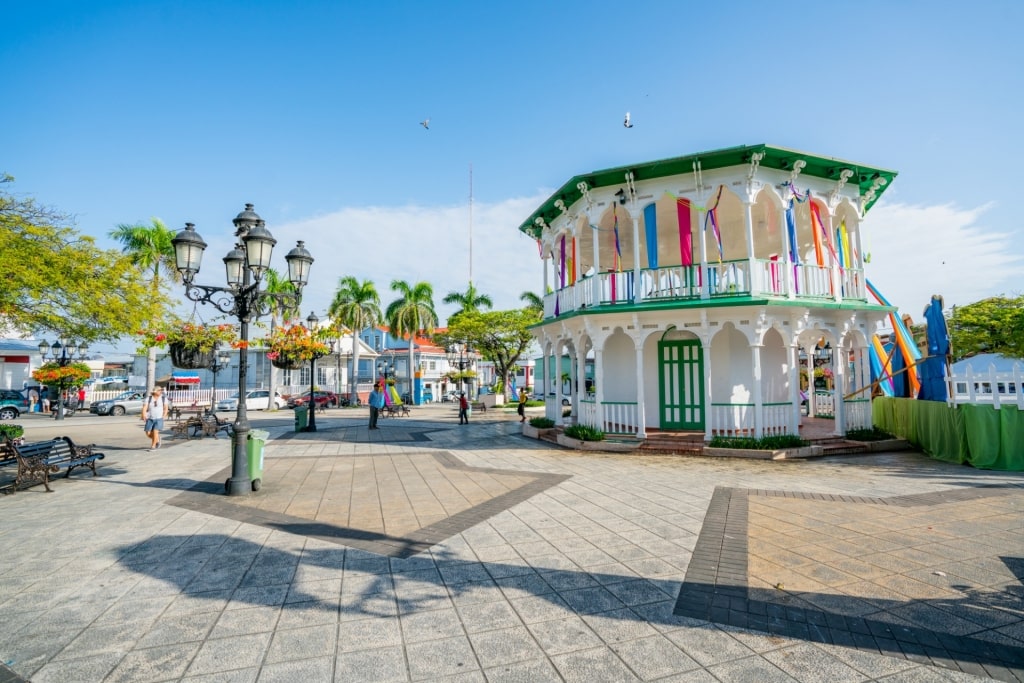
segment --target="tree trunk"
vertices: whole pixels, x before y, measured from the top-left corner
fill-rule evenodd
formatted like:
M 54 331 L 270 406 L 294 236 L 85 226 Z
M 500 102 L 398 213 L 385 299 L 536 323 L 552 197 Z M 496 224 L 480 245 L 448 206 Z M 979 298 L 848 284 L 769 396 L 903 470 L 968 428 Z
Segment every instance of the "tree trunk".
M 410 403 L 416 405 L 415 401 L 414 386 L 414 371 L 413 367 L 414 355 L 414 343 L 413 345 L 414 335 L 410 333 L 409 340 L 409 393 Z
M 352 354 L 353 361 L 352 368 L 352 373 L 350 377 L 350 406 L 356 406 L 358 402 L 358 383 L 359 351 L 358 340 L 355 329 L 352 332 L 352 341 L 353 345 Z
M 156 347 L 148 347 L 147 352 L 146 379 L 146 387 L 150 390 L 155 387 L 155 381 L 156 361 L 157 351 Z
M 276 369 L 273 364 L 269 364 L 268 393 L 268 411 L 276 411 L 278 408 L 274 399 L 276 391 Z M 271 337 L 276 327 L 276 315 L 272 314 L 271 319 Z

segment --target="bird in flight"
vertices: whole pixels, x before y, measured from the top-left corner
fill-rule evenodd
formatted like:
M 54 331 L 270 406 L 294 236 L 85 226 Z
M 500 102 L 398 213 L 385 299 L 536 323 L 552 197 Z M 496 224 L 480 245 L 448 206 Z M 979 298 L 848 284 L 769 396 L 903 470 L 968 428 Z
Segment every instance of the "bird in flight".
M 624 127 L 628 128 L 632 128 L 634 126 L 633 125 L 631 121 L 631 117 L 630 112 L 627 111 L 625 115 L 624 121 L 623 123 Z
M 420 122 L 420 126 L 421 124 L 425 129 L 429 130 L 429 125 L 430 119 L 428 118 Z

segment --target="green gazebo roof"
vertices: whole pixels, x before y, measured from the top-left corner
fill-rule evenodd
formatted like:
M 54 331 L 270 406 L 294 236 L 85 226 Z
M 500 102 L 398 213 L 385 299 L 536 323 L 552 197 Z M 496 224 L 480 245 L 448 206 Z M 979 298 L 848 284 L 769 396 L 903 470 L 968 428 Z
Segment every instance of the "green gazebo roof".
M 568 208 L 582 196 L 576 184 L 585 181 L 590 189 L 612 186 L 623 186 L 625 173 L 632 170 L 636 182 L 670 176 L 692 173 L 694 161 L 700 161 L 703 171 L 733 166 L 749 164 L 753 153 L 765 153 L 759 166 L 787 171 L 791 170 L 796 159 L 807 162 L 800 174 L 838 181 L 842 170 L 849 169 L 855 173 L 846 184 L 859 186 L 859 195 L 864 194 L 879 176 L 887 181 L 885 185 L 876 189 L 874 197 L 867 203 L 865 210 L 870 209 L 898 173 L 894 171 L 871 167 L 830 157 L 823 157 L 796 150 L 762 144 L 741 146 L 596 171 L 573 177 L 552 195 L 519 226 L 519 230 L 538 239 L 542 229 L 534 223 L 537 217 L 542 217 L 550 225 L 562 212 L 554 206 L 557 200 L 562 199 Z

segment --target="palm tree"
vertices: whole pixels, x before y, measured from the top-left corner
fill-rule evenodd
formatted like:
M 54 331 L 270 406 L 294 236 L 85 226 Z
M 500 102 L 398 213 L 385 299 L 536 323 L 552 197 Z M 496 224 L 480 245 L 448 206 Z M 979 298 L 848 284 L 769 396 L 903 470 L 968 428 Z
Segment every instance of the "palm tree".
M 364 280 L 361 284 L 355 277 L 345 276 L 339 279 L 338 288 L 328 310 L 329 315 L 336 323 L 346 326 L 352 331 L 353 343 L 353 371 L 350 380 L 350 404 L 354 406 L 357 402 L 357 387 L 359 360 L 359 345 L 357 339 L 358 333 L 368 327 L 376 327 L 382 317 L 380 306 L 380 298 L 372 281 Z
M 412 286 L 402 280 L 393 280 L 390 288 L 401 296 L 387 307 L 386 318 L 393 333 L 399 337 L 407 336 L 409 343 L 409 395 L 414 400 L 413 386 L 414 338 L 417 332 L 432 333 L 439 322 L 434 307 L 432 285 L 421 281 Z
M 292 294 L 296 291 L 294 285 L 271 267 L 264 276 L 265 288 L 265 302 L 269 305 L 271 318 L 270 331 L 272 335 L 278 324 L 278 320 L 283 321 L 299 315 L 298 303 L 296 299 L 276 296 L 282 294 Z M 275 368 L 271 365 L 269 373 L 268 388 L 269 401 L 268 410 L 274 411 L 278 409 L 274 399 L 276 388 Z
M 461 308 L 449 317 L 450 321 L 465 312 L 474 312 L 478 311 L 482 308 L 491 309 L 493 305 L 491 298 L 477 290 L 471 281 L 470 281 L 465 292 L 461 292 L 453 291 L 444 297 L 443 303 L 448 304 L 458 304 Z
M 520 300 L 527 304 L 523 307 L 527 310 L 535 312 L 541 316 L 543 313 L 543 306 L 544 308 L 543 298 L 533 292 L 525 291 L 520 294 Z
M 163 285 L 162 276 L 167 276 L 173 281 L 181 281 L 181 277 L 175 266 L 175 254 L 171 239 L 177 234 L 168 228 L 161 219 L 153 217 L 150 224 L 120 224 L 108 233 L 109 237 L 121 243 L 123 252 L 131 257 L 135 265 L 142 273 L 147 274 L 154 292 L 159 293 Z M 155 383 L 156 347 L 148 347 L 147 352 L 147 387 L 153 387 Z M 147 320 L 144 324 L 151 324 L 153 320 Z

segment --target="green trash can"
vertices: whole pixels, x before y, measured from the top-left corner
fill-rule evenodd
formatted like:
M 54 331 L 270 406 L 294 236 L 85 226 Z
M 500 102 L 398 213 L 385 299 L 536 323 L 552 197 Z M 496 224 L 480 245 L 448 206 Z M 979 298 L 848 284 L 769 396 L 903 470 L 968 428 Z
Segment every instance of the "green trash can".
M 304 431 L 308 425 L 308 407 L 304 406 L 296 406 L 294 410 L 295 424 L 295 431 L 297 432 Z
M 261 488 L 263 471 L 264 449 L 269 432 L 262 430 L 251 430 L 248 435 L 247 449 L 249 473 L 252 485 L 252 490 L 257 491 Z

